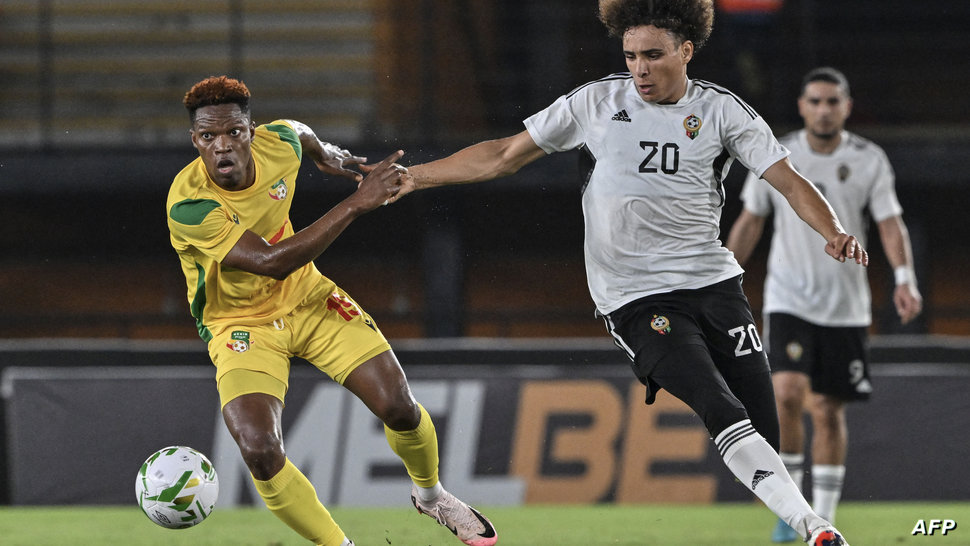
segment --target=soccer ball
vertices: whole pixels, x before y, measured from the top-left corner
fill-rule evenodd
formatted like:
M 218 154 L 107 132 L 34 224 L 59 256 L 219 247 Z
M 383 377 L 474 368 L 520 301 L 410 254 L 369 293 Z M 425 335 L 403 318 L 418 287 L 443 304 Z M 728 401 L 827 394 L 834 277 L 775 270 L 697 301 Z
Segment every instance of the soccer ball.
M 201 522 L 211 514 L 218 496 L 218 477 L 210 461 L 200 452 L 186 446 L 169 446 L 154 453 L 142 465 L 136 477 L 135 490 L 138 504 L 151 521 L 165 528 L 180 529 L 191 527 Z

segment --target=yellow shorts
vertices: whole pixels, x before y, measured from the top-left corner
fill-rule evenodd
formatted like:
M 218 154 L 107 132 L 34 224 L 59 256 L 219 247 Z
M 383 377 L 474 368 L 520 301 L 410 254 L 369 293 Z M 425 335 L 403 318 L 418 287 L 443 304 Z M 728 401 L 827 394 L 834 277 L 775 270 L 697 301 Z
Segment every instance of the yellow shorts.
M 341 384 L 354 369 L 371 358 L 390 350 L 390 346 L 371 317 L 329 279 L 323 276 L 318 284 L 301 304 L 288 314 L 270 323 L 256 326 L 229 326 L 210 340 L 208 347 L 210 357 L 217 368 L 216 378 L 222 406 L 240 395 L 252 393 L 266 393 L 283 400 L 287 389 L 291 356 L 303 358 Z

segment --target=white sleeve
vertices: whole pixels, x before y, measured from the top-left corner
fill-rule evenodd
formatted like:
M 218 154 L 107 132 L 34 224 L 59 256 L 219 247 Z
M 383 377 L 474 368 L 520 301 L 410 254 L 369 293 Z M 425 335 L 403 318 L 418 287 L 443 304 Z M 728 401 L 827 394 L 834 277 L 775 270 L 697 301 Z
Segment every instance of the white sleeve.
M 537 145 L 548 154 L 575 149 L 584 144 L 586 139 L 585 130 L 577 118 L 583 116 L 581 111 L 577 117 L 577 105 L 581 105 L 581 94 L 563 95 L 547 108 L 531 116 L 524 121 L 527 130 Z
M 765 217 L 772 213 L 773 207 L 770 192 L 775 191 L 766 181 L 762 179 L 753 172 L 749 172 L 746 179 L 741 192 L 740 197 L 744 204 L 744 208 L 750 212 L 758 216 Z
M 729 126 L 726 140 L 732 154 L 746 167 L 760 178 L 768 168 L 777 162 L 789 156 L 790 152 L 782 145 L 778 141 L 772 133 L 770 127 L 759 115 L 753 119 L 748 118 L 745 122 Z
M 884 152 L 880 151 L 879 157 L 880 159 L 877 177 L 871 191 L 869 207 L 873 220 L 877 222 L 902 214 L 902 208 L 899 202 L 894 188 L 895 178 L 893 170 Z

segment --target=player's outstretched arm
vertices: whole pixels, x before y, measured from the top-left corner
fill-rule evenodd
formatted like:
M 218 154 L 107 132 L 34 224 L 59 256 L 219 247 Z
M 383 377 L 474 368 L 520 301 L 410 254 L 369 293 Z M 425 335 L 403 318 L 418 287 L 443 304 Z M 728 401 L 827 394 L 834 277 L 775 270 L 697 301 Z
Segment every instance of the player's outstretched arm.
M 321 141 L 310 127 L 298 121 L 292 120 L 285 120 L 294 128 L 300 140 L 305 155 L 311 158 L 322 173 L 348 178 L 360 183 L 363 177 L 360 173 L 347 168 L 365 163 L 367 158 L 353 155 L 352 153 L 333 144 Z
M 547 154 L 537 145 L 526 130 L 515 135 L 501 139 L 484 141 L 465 148 L 445 158 L 426 163 L 408 167 L 408 174 L 403 181 L 401 190 L 390 202 L 394 202 L 412 191 L 446 185 L 479 182 L 502 177 L 515 173 L 524 166 Z
M 787 158 L 775 163 L 764 172 L 763 178 L 784 196 L 797 215 L 826 239 L 825 252 L 837 260 L 843 262 L 847 259 L 853 260 L 858 264 L 868 266 L 868 254 L 856 237 L 846 233 L 831 206 L 814 186 L 794 169 Z
M 380 206 L 397 194 L 406 170 L 395 162 L 403 156 L 403 151 L 399 150 L 386 158 L 374 167 L 362 181 L 354 193 L 346 198 L 316 221 L 292 236 L 272 245 L 255 233 L 247 230 L 222 261 L 223 266 L 229 267 L 282 280 L 295 270 L 310 262 L 324 252 L 343 231 L 358 217 Z

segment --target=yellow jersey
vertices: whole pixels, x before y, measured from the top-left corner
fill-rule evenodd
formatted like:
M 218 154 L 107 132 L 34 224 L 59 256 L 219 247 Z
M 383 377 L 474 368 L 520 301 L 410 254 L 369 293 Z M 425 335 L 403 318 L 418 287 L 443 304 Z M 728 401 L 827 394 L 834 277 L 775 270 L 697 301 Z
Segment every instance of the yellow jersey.
M 187 296 L 192 316 L 196 319 L 199 334 L 206 342 L 229 326 L 251 326 L 268 323 L 289 313 L 309 294 L 322 276 L 311 261 L 279 282 L 272 278 L 222 266 L 221 262 L 247 229 L 273 244 L 294 234 L 289 212 L 302 157 L 302 146 L 294 129 L 282 119 L 269 124 L 257 127 L 251 145 L 255 169 L 255 183 L 244 190 L 227 192 L 210 179 L 201 158 L 197 158 L 176 176 L 168 194 L 167 209 L 171 243 L 178 254 L 187 283 Z

